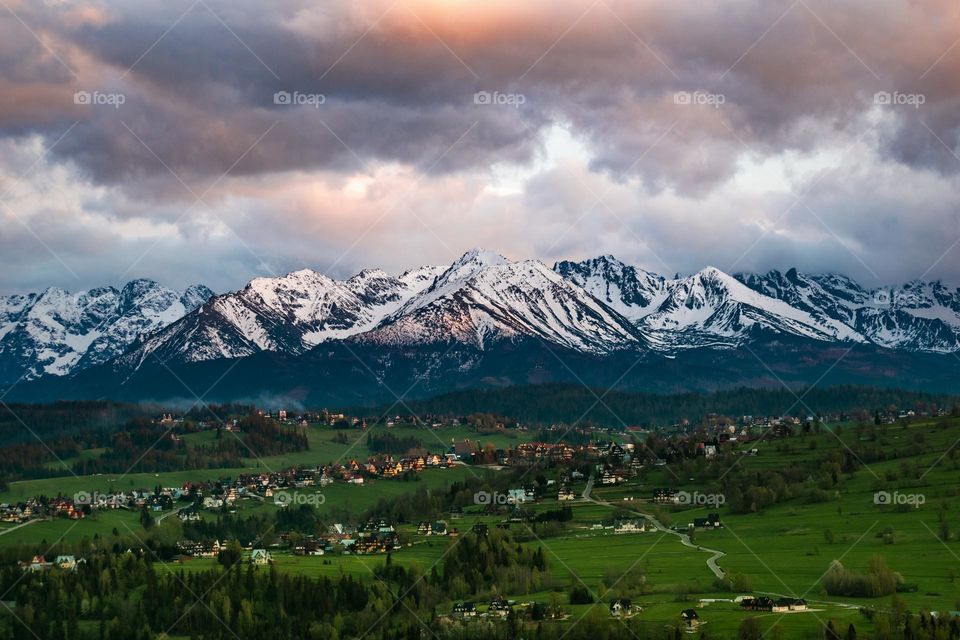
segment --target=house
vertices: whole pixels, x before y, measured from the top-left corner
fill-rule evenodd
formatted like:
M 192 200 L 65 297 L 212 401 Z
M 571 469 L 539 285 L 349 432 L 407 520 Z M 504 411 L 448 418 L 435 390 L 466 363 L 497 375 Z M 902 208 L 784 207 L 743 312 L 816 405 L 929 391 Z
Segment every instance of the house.
M 71 555 L 58 555 L 53 563 L 56 568 L 63 570 L 72 571 L 76 569 L 77 563 L 75 556 Z
M 624 598 L 617 598 L 612 600 L 609 606 L 609 611 L 612 616 L 617 617 L 628 615 L 632 606 L 631 600 Z
M 775 600 L 766 596 L 759 596 L 755 597 L 745 597 L 740 604 L 743 610 L 773 612 L 805 611 L 807 608 L 807 604 L 805 600 L 798 598 L 792 598 L 782 597 Z
M 421 521 L 418 526 L 417 530 L 417 534 L 425 536 L 427 535 L 431 535 L 431 526 L 429 522 L 425 521 Z
M 678 492 L 676 489 L 666 488 L 659 488 L 654 489 L 651 501 L 657 504 L 670 504 L 678 502 Z
M 512 607 L 507 600 L 499 596 L 489 603 L 488 614 L 504 617 L 509 615 L 512 610 Z
M 259 566 L 266 565 L 272 562 L 272 557 L 270 553 L 264 549 L 260 548 L 252 549 L 250 560 L 251 564 Z
M 454 604 L 452 612 L 453 616 L 461 618 L 474 617 L 476 616 L 476 608 L 473 602 L 468 601 L 466 602 L 458 602 Z
M 182 509 L 178 512 L 178 516 L 180 520 L 184 522 L 195 521 L 199 521 L 201 518 L 200 513 L 196 509 L 191 507 Z
M 615 534 L 620 534 L 641 533 L 645 531 L 645 525 L 634 520 L 625 520 L 616 522 L 614 529 Z
M 194 554 L 199 557 L 217 557 L 222 548 L 221 543 L 215 539 L 213 540 L 202 543 L 196 547 Z
M 694 629 L 700 626 L 700 621 L 699 616 L 695 610 L 691 609 L 686 609 L 681 612 L 680 616 L 681 622 L 685 624 L 688 629 Z
M 431 531 L 430 535 L 448 535 L 447 527 L 445 522 L 439 521 L 441 522 L 436 522 L 431 525 Z
M 292 546 L 292 551 L 294 555 L 303 556 L 320 556 L 324 555 L 325 551 L 321 543 L 315 540 L 304 540 Z
M 771 612 L 782 612 L 806 610 L 807 606 L 806 601 L 802 599 L 782 597 L 772 603 Z
M 704 529 L 713 529 L 722 527 L 718 513 L 711 513 L 705 518 L 694 518 L 693 523 L 693 528 Z
M 50 563 L 47 562 L 44 556 L 40 555 L 36 555 L 28 562 L 21 562 L 20 565 L 23 570 L 33 572 L 42 572 L 50 567 Z
M 570 488 L 566 487 L 562 487 L 558 492 L 558 497 L 556 498 L 560 501 L 571 501 L 575 499 L 574 492 Z
M 472 531 L 475 535 L 480 536 L 486 536 L 488 532 L 488 525 L 483 523 L 477 523 L 472 526 Z

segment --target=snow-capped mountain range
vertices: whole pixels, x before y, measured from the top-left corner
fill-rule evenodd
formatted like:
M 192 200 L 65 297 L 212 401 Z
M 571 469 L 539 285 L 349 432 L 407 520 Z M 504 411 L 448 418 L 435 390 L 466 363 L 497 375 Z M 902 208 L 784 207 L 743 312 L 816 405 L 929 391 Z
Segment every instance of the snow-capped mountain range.
M 604 256 L 579 262 L 563 261 L 550 267 L 537 260 L 511 261 L 494 252 L 472 249 L 449 266 L 426 266 L 394 276 L 374 268 L 341 281 L 307 269 L 274 278 L 256 278 L 241 290 L 215 296 L 201 286 L 179 294 L 147 281 L 130 282 L 122 291 L 106 288 L 73 295 L 54 289 L 35 295 L 0 298 L 0 359 L 15 360 L 28 375 L 66 374 L 112 359 L 114 370 L 133 372 L 149 361 L 185 363 L 245 357 L 264 351 L 298 355 L 330 341 L 365 348 L 458 345 L 480 350 L 526 338 L 595 356 L 631 350 L 671 355 L 693 349 L 734 349 L 757 341 L 789 336 L 826 344 L 863 344 L 916 353 L 952 353 L 960 351 L 960 290 L 935 282 L 912 282 L 898 287 L 870 290 L 841 275 L 805 275 L 795 271 L 729 275 L 711 266 L 689 276 L 667 278 Z M 144 303 L 147 290 L 163 293 Z M 7 366 L 5 378 L 17 367 Z
M 62 375 L 108 361 L 124 353 L 139 336 L 160 330 L 201 306 L 214 293 L 202 285 L 194 285 L 183 291 L 167 289 L 150 280 L 140 279 L 129 282 L 121 289 L 104 287 L 73 293 L 57 288 L 48 288 L 44 292 L 0 297 L 0 379 L 10 382 L 37 377 L 43 374 Z

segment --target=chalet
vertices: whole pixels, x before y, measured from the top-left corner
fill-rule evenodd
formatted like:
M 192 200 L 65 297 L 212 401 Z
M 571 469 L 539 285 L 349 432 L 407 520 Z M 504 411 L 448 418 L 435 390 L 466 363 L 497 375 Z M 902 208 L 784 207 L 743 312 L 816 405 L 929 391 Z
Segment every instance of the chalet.
M 570 488 L 566 487 L 562 487 L 558 493 L 557 499 L 560 501 L 571 501 L 575 499 L 575 494 Z
M 186 522 L 198 521 L 202 519 L 199 512 L 195 507 L 181 509 L 178 513 L 178 517 L 181 521 Z
M 775 600 L 766 596 L 759 596 L 755 597 L 745 597 L 741 602 L 741 608 L 751 611 L 778 612 L 799 611 L 803 611 L 807 609 L 807 603 L 804 599 L 782 597 Z
M 303 540 L 293 545 L 292 549 L 293 555 L 304 556 L 322 556 L 325 552 L 323 545 L 319 541 L 313 540 Z
M 508 616 L 512 610 L 512 607 L 506 599 L 499 596 L 489 603 L 488 614 L 504 617 Z
M 448 535 L 447 526 L 445 522 L 439 521 L 441 522 L 436 522 L 431 525 L 431 535 Z
M 188 540 L 182 540 L 177 543 L 177 548 L 180 554 L 187 556 L 192 556 L 196 555 L 198 547 L 198 543 Z
M 454 604 L 452 612 L 453 616 L 461 618 L 475 617 L 477 613 L 474 602 L 458 602 Z
M 685 624 L 688 629 L 694 629 L 700 626 L 700 617 L 694 609 L 686 609 L 681 612 L 680 616 L 681 622 Z
M 523 489 L 509 489 L 507 493 L 507 500 L 508 504 L 519 504 L 525 502 L 527 499 L 527 492 Z
M 259 566 L 270 564 L 272 561 L 272 557 L 270 553 L 264 549 L 260 548 L 252 549 L 250 560 L 251 564 Z
M 723 527 L 718 513 L 711 513 L 705 518 L 694 518 L 692 525 L 694 528 L 701 529 L 714 529 Z
M 51 566 L 42 555 L 36 555 L 28 562 L 21 562 L 20 566 L 24 571 L 37 572 L 41 572 L 46 570 Z
M 807 606 L 806 601 L 802 599 L 781 597 L 774 602 L 771 611 L 776 612 L 799 611 L 806 610 Z
M 431 535 L 431 531 L 432 531 L 430 523 L 426 521 L 421 521 L 418 526 L 417 530 L 417 534 L 426 536 L 427 535 Z
M 631 600 L 624 598 L 617 598 L 612 600 L 609 606 L 610 614 L 615 617 L 619 617 L 628 615 L 632 607 L 632 603 Z
M 637 522 L 636 520 L 622 520 L 616 522 L 614 529 L 614 534 L 620 534 L 643 533 L 645 530 L 645 524 Z
M 678 491 L 671 488 L 658 488 L 653 491 L 651 502 L 658 504 L 675 504 L 678 500 Z
M 217 557 L 222 548 L 221 543 L 215 539 L 213 540 L 204 542 L 197 546 L 194 553 L 195 556 L 210 558 Z
M 74 571 L 78 564 L 74 555 L 61 555 L 56 557 L 53 564 L 58 569 L 69 571 Z
M 208 509 L 215 509 L 222 508 L 224 503 L 222 499 L 213 497 L 212 496 L 208 496 L 203 499 L 202 504 L 203 508 Z

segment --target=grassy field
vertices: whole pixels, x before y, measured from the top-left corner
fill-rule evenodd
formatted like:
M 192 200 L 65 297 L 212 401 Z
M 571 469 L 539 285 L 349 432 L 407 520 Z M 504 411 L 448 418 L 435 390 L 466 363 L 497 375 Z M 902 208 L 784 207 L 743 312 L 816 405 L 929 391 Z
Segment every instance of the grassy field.
M 512 531 L 545 551 L 556 592 L 504 594 L 519 601 L 558 599 L 564 604 L 571 586 L 583 584 L 603 601 L 595 605 L 570 605 L 570 620 L 581 619 L 619 593 L 608 584 L 629 570 L 644 575 L 643 593 L 633 598 L 643 609 L 640 619 L 677 624 L 680 610 L 715 598 L 698 610 L 709 633 L 733 633 L 747 615 L 730 601 L 734 594 L 718 591 L 706 562 L 712 553 L 682 545 L 677 536 L 660 532 L 620 535 L 590 527 L 598 523 L 610 524 L 617 511 L 651 514 L 681 526 L 711 511 L 719 511 L 724 528 L 695 533 L 694 544 L 724 552 L 718 566 L 730 574 L 743 574 L 751 585 L 748 591 L 806 598 L 812 611 L 786 614 L 755 614 L 764 629 L 774 628 L 785 637 L 813 637 L 828 618 L 842 629 L 852 622 L 863 633 L 871 625 L 856 609 L 862 606 L 889 608 L 890 598 L 831 597 L 824 593 L 820 580 L 833 560 L 841 560 L 847 568 L 862 570 L 877 555 L 918 590 L 899 595 L 911 610 L 960 610 L 960 511 L 957 462 L 952 454 L 957 424 L 945 429 L 935 420 L 885 428 L 884 447 L 916 455 L 872 463 L 840 477 L 839 487 L 815 503 L 800 495 L 755 513 L 735 514 L 725 505 L 714 509 L 663 507 L 647 503 L 653 487 L 670 486 L 692 492 L 709 492 L 710 487 L 698 482 L 696 468 L 671 469 L 655 468 L 622 486 L 593 488 L 593 498 L 606 504 L 578 500 L 571 504 L 574 518 L 562 535 L 532 535 L 526 525 L 513 523 Z M 308 430 L 310 451 L 247 461 L 244 468 L 156 474 L 68 477 L 12 483 L 0 500 L 13 500 L 35 494 L 178 485 L 186 481 L 233 476 L 242 471 L 366 458 L 366 433 L 347 431 L 348 443 L 336 442 L 333 429 L 312 426 Z M 751 444 L 760 454 L 728 460 L 735 473 L 811 464 L 828 452 L 852 449 L 863 436 L 852 425 L 845 425 L 813 435 Z M 339 507 L 358 514 L 382 499 L 395 498 L 420 487 L 439 488 L 474 475 L 495 471 L 456 467 L 423 472 L 416 481 L 378 480 L 359 487 L 340 483 L 324 488 L 321 513 Z M 0 535 L 0 544 L 89 537 L 139 527 L 137 513 L 111 511 L 78 523 L 66 521 L 41 522 Z M 273 554 L 278 570 L 314 576 L 348 574 L 363 578 L 385 560 L 382 556 L 349 556 L 295 557 L 282 551 Z M 394 562 L 428 571 L 458 539 L 412 537 L 413 544 L 392 555 Z M 472 439 L 487 443 L 464 427 L 436 431 L 398 426 L 390 431 L 400 437 L 413 435 L 434 451 L 452 440 Z M 924 496 L 919 508 L 897 508 L 874 503 L 877 491 Z M 450 523 L 466 532 L 474 522 L 496 523 L 500 517 L 481 515 L 479 508 L 469 508 L 460 521 Z M 164 565 L 167 569 L 188 571 L 216 567 L 216 561 L 197 559 Z M 500 447 L 518 443 L 518 434 L 497 434 L 488 440 Z M 530 507 L 534 513 L 562 506 L 550 498 Z M 241 512 L 270 511 L 274 505 L 245 503 Z M 939 538 L 943 518 L 954 533 L 947 541 Z M 199 442 L 213 437 L 209 432 L 187 436 Z M 579 497 L 583 484 L 573 488 Z

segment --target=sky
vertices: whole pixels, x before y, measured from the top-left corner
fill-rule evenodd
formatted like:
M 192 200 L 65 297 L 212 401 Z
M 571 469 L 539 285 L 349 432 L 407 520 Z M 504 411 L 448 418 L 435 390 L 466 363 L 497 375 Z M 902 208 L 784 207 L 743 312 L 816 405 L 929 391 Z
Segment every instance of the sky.
M 0 13 L 0 295 L 57 286 L 74 291 L 146 277 L 177 288 L 200 282 L 220 292 L 241 287 L 250 279 L 308 267 L 342 278 L 370 266 L 397 273 L 422 264 L 446 264 L 476 245 L 514 259 L 582 259 L 604 254 L 667 276 L 713 265 L 728 272 L 782 270 L 844 273 L 871 287 L 921 279 L 960 284 L 960 4 L 953 0 L 664 0 L 431 0 L 297 1 L 201 0 L 135 1 L 3 0 Z

